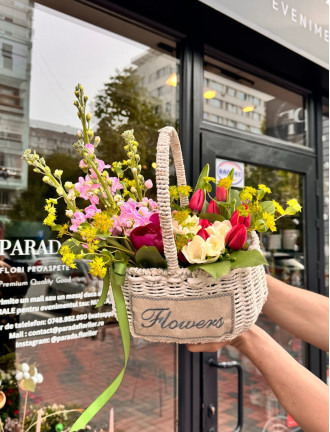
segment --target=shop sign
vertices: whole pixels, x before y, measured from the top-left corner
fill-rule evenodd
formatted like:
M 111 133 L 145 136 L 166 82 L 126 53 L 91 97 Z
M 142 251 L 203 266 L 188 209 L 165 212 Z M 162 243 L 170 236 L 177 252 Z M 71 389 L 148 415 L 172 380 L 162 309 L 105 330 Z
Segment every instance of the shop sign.
M 328 0 L 250 0 L 200 0 L 200 1 L 258 32 L 267 37 L 318 64 L 328 69 L 329 57 L 329 4 Z
M 232 169 L 234 169 L 234 179 L 232 185 L 234 187 L 244 188 L 244 163 L 233 161 L 226 160 L 217 158 L 216 161 L 216 180 L 218 183 L 218 180 L 225 177 L 229 174 Z

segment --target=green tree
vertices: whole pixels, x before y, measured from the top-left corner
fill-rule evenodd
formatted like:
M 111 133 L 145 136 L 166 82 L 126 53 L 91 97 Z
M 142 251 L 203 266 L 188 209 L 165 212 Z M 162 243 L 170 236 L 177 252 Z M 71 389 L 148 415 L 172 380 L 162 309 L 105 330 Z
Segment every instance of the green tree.
M 141 154 L 141 160 L 143 168 L 143 173 L 145 178 L 152 178 L 154 175 L 154 169 L 150 166 L 155 160 L 156 145 L 158 136 L 158 129 L 174 123 L 163 112 L 160 100 L 151 97 L 146 88 L 141 85 L 141 78 L 133 68 L 127 68 L 111 77 L 95 100 L 95 115 L 98 120 L 96 134 L 100 136 L 101 142 L 98 148 L 100 156 L 108 163 L 125 159 L 125 153 L 123 149 L 124 142 L 121 136 L 122 132 L 128 129 L 134 129 L 135 136 L 140 145 L 139 150 Z

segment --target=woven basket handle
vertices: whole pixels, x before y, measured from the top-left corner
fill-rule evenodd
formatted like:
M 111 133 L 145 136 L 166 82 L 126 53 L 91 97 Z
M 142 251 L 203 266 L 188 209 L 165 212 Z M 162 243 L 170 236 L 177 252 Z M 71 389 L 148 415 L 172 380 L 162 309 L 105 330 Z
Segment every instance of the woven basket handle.
M 179 268 L 175 239 L 173 234 L 172 217 L 170 204 L 169 183 L 169 159 L 170 155 L 169 151 L 171 146 L 174 160 L 178 186 L 186 185 L 186 179 L 180 143 L 176 130 L 172 127 L 167 126 L 159 130 L 159 136 L 157 144 L 156 165 L 157 200 L 159 205 L 160 225 L 161 225 L 165 256 L 168 264 L 168 273 L 174 275 Z M 181 206 L 188 206 L 188 197 L 181 196 L 180 199 Z

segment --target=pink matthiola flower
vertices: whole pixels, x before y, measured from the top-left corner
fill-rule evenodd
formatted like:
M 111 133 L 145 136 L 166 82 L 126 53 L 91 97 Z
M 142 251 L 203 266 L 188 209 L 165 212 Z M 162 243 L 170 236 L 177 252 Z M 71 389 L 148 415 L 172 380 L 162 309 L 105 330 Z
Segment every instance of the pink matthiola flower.
M 86 221 L 86 218 L 83 212 L 79 211 L 78 211 L 76 212 L 75 212 L 73 216 L 75 217 L 71 219 L 72 226 L 71 224 L 70 230 L 76 232 L 78 228 L 82 223 Z
M 112 192 L 113 196 L 117 190 L 122 189 L 123 189 L 123 187 L 119 181 L 120 180 L 116 177 L 110 177 L 111 182 L 112 180 L 111 189 L 110 188 L 108 189 Z
M 111 168 L 111 165 L 105 164 L 106 163 L 102 160 L 95 158 L 95 162 L 97 163 L 98 169 L 101 173 L 105 168 Z
M 89 197 L 89 199 L 92 205 L 98 205 L 99 203 L 99 197 L 97 195 L 93 195 Z
M 98 189 L 102 186 L 101 185 L 97 183 L 93 183 L 93 181 L 91 177 L 87 175 L 86 174 L 85 180 L 83 177 L 79 177 L 79 182 L 75 184 L 75 188 L 80 194 L 80 196 L 86 200 L 89 200 L 94 194 L 94 189 Z
M 95 214 L 96 213 L 101 211 L 94 205 L 91 205 L 86 208 L 85 209 L 86 218 L 92 218 Z
M 85 148 L 87 149 L 89 154 L 92 155 L 94 152 L 94 146 L 92 144 L 88 143 L 86 145 L 85 143 Z
M 147 189 L 151 189 L 153 187 L 153 183 L 151 179 L 149 179 L 145 181 L 145 184 L 144 184 Z
M 147 212 L 143 214 L 140 213 L 136 201 L 130 198 L 128 201 L 123 203 L 120 208 L 121 213 L 115 220 L 113 228 L 117 228 L 118 226 L 122 227 L 127 235 L 129 235 L 131 231 L 135 228 L 139 226 L 143 226 L 147 224 L 152 213 L 146 208 Z
M 144 206 L 149 208 L 151 210 L 149 211 L 154 211 L 158 209 L 158 203 L 152 200 L 153 199 L 149 199 L 146 197 L 144 198 L 143 198 L 141 202 L 137 203 L 137 204 L 139 207 Z
M 82 170 L 83 168 L 87 168 L 87 166 L 84 161 L 83 158 L 81 161 L 80 159 L 79 166 Z

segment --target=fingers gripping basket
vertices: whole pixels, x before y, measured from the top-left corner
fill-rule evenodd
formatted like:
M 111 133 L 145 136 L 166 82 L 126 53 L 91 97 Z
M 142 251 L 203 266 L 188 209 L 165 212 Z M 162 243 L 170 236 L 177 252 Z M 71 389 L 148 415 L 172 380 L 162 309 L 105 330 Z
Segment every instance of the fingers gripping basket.
M 231 340 L 246 330 L 256 322 L 267 296 L 267 288 L 263 266 L 235 269 L 225 276 L 216 281 L 207 273 L 202 270 L 191 271 L 179 266 L 172 224 L 169 189 L 169 152 L 171 147 L 175 165 L 178 185 L 186 185 L 185 173 L 179 139 L 175 129 L 171 127 L 164 127 L 160 132 L 157 145 L 156 170 L 157 196 L 164 247 L 164 251 L 168 266 L 168 270 L 158 269 L 127 268 L 126 281 L 122 288 L 127 310 L 131 335 L 156 342 L 197 343 L 217 342 Z M 252 231 L 249 249 L 260 249 L 258 235 Z M 188 205 L 188 197 L 181 197 L 181 205 Z

